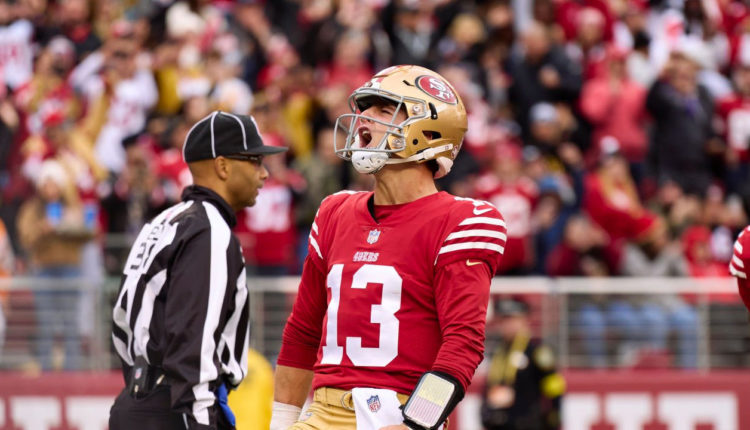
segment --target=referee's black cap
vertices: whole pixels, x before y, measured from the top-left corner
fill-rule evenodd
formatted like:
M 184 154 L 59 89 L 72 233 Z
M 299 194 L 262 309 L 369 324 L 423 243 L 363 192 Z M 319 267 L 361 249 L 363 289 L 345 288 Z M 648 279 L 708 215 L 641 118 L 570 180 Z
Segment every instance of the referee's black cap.
M 268 155 L 286 151 L 287 147 L 268 146 L 264 145 L 253 116 L 233 114 L 219 111 L 215 111 L 196 123 L 188 132 L 183 147 L 183 158 L 187 163 L 208 159 L 213 159 L 219 156 L 244 155 Z

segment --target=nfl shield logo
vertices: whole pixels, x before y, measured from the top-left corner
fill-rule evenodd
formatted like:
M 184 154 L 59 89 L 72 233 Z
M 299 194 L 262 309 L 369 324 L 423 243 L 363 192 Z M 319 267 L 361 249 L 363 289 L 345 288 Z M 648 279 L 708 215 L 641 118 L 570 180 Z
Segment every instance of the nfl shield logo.
M 137 367 L 135 370 L 134 379 L 139 379 L 141 377 L 142 373 L 142 369 L 141 367 Z
M 368 236 L 367 241 L 369 244 L 373 244 L 378 241 L 381 231 L 376 229 L 370 231 Z
M 374 395 L 367 399 L 367 403 L 369 408 L 371 412 L 375 413 L 376 412 L 380 409 L 381 405 L 378 395 Z

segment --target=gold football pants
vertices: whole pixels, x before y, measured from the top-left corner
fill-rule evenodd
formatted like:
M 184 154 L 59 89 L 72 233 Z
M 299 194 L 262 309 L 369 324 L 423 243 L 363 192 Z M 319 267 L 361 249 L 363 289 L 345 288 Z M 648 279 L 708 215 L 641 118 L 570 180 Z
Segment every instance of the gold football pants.
M 352 429 L 356 429 L 356 420 L 351 392 L 332 388 L 322 387 L 315 390 L 313 400 L 308 409 L 301 414 L 300 419 L 288 430 L 323 430 L 328 429 L 335 430 L 344 429 L 348 430 Z M 398 393 L 397 396 L 402 405 L 407 401 L 408 396 Z

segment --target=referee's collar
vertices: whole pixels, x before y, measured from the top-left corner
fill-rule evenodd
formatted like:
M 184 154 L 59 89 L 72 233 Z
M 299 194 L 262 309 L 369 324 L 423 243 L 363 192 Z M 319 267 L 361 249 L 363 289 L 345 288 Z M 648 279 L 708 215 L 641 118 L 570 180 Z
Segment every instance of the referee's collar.
M 194 185 L 190 185 L 183 190 L 182 197 L 182 201 L 193 200 L 204 200 L 209 201 L 217 207 L 230 228 L 234 228 L 236 224 L 236 214 L 229 204 L 217 193 L 210 189 L 202 186 Z

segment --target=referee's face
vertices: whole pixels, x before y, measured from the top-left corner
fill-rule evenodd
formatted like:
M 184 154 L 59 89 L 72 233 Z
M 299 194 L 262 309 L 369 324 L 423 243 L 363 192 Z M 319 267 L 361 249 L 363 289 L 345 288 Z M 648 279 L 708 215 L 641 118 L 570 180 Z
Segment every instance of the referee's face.
M 237 210 L 254 205 L 258 194 L 258 190 L 262 187 L 269 174 L 267 169 L 263 164 L 263 156 L 257 155 L 249 156 L 231 157 L 230 160 L 232 166 L 231 173 L 227 186 L 232 199 L 231 205 Z

